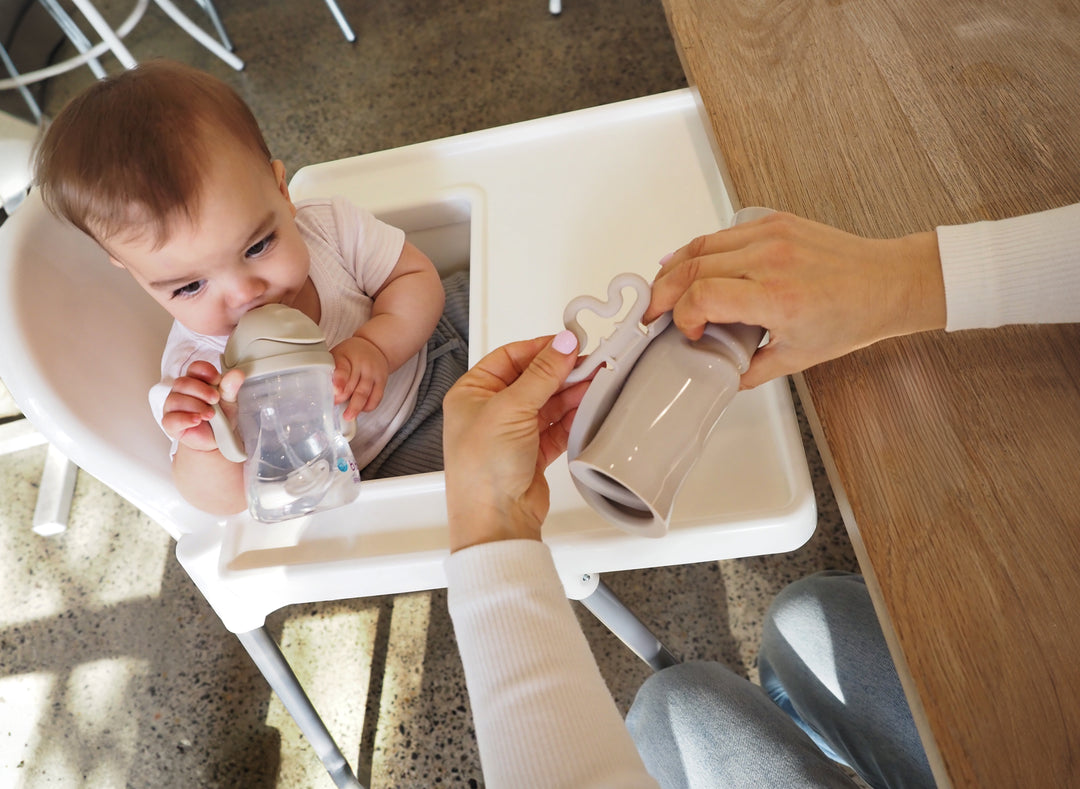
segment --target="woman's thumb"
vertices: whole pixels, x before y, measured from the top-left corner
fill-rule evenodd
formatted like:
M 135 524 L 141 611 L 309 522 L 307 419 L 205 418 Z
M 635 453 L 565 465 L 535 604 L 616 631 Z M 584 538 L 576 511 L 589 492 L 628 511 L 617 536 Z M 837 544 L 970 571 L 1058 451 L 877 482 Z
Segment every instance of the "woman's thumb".
M 536 356 L 524 371 L 519 379 L 510 386 L 523 407 L 539 410 L 562 386 L 577 360 L 575 352 L 578 346 L 577 340 L 572 331 L 565 330 L 555 336 Z

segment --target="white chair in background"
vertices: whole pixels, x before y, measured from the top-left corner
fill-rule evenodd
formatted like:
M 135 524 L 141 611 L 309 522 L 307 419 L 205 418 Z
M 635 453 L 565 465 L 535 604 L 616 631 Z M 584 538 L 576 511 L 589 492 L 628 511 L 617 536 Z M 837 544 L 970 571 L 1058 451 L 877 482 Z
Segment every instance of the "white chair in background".
M 105 73 L 96 60 L 109 51 L 126 68 L 132 68 L 138 63 L 122 41 L 142 19 L 151 0 L 135 0 L 131 11 L 117 27 L 113 28 L 103 17 L 91 0 L 71 0 L 101 40 L 92 45 L 76 24 L 63 10 L 55 0 L 39 0 L 76 47 L 78 54 L 55 64 L 21 74 L 10 73 L 8 78 L 0 80 L 0 90 L 24 87 L 88 64 L 99 78 Z M 203 46 L 237 71 L 243 70 L 243 61 L 231 52 L 232 45 L 225 32 L 211 0 L 197 0 L 221 36 L 223 44 L 218 42 L 199 27 L 169 0 L 152 0 L 176 24 Z

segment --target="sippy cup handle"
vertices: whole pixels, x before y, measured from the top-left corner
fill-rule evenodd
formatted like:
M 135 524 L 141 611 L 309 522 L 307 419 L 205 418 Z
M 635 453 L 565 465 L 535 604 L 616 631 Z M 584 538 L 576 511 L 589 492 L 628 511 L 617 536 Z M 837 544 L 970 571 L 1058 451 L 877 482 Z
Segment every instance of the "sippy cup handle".
M 563 315 L 564 325 L 574 333 L 581 349 L 585 347 L 589 339 L 588 334 L 578 321 L 578 315 L 587 309 L 602 318 L 612 318 L 623 307 L 622 289 L 629 287 L 635 291 L 637 298 L 627 315 L 616 326 L 612 334 L 601 339 L 597 348 L 587 356 L 569 375 L 565 381 L 569 385 L 585 379 L 603 364 L 614 370 L 621 359 L 627 359 L 626 351 L 635 346 L 644 347 L 645 338 L 651 339 L 665 329 L 671 322 L 670 313 L 665 313 L 642 331 L 640 322 L 650 302 L 651 290 L 645 279 L 635 273 L 623 273 L 613 278 L 608 285 L 607 301 L 602 301 L 587 295 L 576 297 L 566 307 Z M 636 360 L 638 354 L 634 354 L 630 361 Z
M 213 403 L 214 414 L 210 421 L 210 425 L 222 455 L 228 460 L 234 462 L 245 462 L 247 458 L 235 430 L 226 417 L 219 403 Z
M 581 349 L 585 347 L 589 339 L 588 334 L 578 321 L 578 315 L 588 309 L 602 318 L 612 318 L 623 307 L 622 289 L 629 287 L 635 291 L 637 298 L 627 315 L 616 326 L 612 334 L 600 340 L 598 347 L 575 368 L 565 380 L 568 385 L 584 380 L 603 364 L 614 371 L 622 363 L 633 364 L 649 341 L 669 326 L 672 319 L 670 312 L 663 314 L 641 331 L 641 320 L 651 299 L 651 287 L 642 276 L 632 273 L 617 275 L 609 284 L 606 302 L 586 295 L 577 297 L 568 304 L 563 313 L 564 325 L 574 333 Z M 765 335 L 763 327 L 735 324 L 713 326 L 706 326 L 706 334 L 719 341 L 728 349 L 740 375 L 747 371 L 751 358 Z M 730 227 L 758 219 L 773 213 L 773 209 L 753 206 L 740 209 L 733 216 Z
M 343 403 L 337 407 L 336 414 L 342 435 L 348 443 L 356 436 L 357 424 L 356 418 L 349 420 L 345 420 L 343 414 L 344 414 L 345 404 Z

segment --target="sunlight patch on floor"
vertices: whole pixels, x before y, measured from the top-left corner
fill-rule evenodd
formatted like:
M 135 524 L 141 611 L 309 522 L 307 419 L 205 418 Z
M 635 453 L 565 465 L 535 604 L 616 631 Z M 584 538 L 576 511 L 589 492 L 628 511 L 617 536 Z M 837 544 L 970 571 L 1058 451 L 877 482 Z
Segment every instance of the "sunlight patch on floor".
M 304 689 L 354 771 L 360 746 L 378 619 L 378 608 L 361 611 L 346 610 L 314 617 L 298 615 L 285 620 L 279 643 Z M 283 788 L 326 785 L 329 780 L 319 761 L 314 757 L 310 746 L 275 693 L 271 698 L 266 719 L 267 725 L 278 729 L 281 735 L 280 767 L 276 786 Z
M 43 672 L 38 672 L 0 678 L 0 720 L 4 721 L 3 734 L 0 738 L 0 786 L 16 786 L 27 771 L 26 763 L 32 755 L 38 740 L 36 733 L 40 718 L 48 706 L 48 701 L 56 681 L 54 674 Z
M 395 596 L 385 667 L 379 717 L 374 746 L 373 765 L 370 789 L 392 788 L 400 785 L 403 776 L 399 776 L 394 764 L 399 760 L 408 761 L 408 751 L 417 746 L 410 745 L 404 732 L 416 732 L 417 728 L 413 719 L 428 712 L 426 701 L 422 698 L 423 668 L 426 651 L 431 607 L 431 592 L 419 592 Z

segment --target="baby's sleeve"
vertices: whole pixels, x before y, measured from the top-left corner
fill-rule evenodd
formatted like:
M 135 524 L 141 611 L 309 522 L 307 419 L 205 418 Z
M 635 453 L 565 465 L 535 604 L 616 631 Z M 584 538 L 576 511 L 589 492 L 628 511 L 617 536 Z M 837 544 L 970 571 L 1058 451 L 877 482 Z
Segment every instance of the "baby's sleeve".
M 406 240 L 404 231 L 380 220 L 369 211 L 354 204 L 345 198 L 335 197 L 332 202 L 344 266 L 352 273 L 359 288 L 370 297 L 383 286 L 399 260 Z

